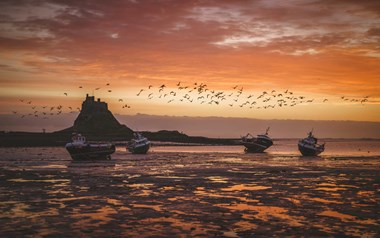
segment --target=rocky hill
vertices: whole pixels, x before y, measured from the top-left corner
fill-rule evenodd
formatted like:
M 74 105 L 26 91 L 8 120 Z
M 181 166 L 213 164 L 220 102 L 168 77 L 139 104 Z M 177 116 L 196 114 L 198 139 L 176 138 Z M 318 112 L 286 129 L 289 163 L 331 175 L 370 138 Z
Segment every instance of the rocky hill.
M 90 96 L 87 94 L 85 99 L 82 104 L 82 108 L 80 113 L 74 122 L 73 126 L 57 132 L 58 133 L 69 133 L 76 132 L 85 134 L 89 136 L 96 136 L 94 137 L 102 136 L 106 137 L 113 136 L 123 137 L 125 139 L 123 140 L 132 138 L 133 132 L 131 129 L 126 126 L 119 123 L 110 110 L 109 111 L 107 103 L 101 101 L 99 98 L 96 101 L 94 96 Z

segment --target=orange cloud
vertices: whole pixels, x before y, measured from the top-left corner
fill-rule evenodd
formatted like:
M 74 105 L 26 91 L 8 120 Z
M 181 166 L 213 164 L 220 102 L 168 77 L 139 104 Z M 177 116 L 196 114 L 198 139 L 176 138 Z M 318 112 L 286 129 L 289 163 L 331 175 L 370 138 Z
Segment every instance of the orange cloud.
M 177 0 L 152 2 L 144 1 L 121 1 L 112 3 L 101 1 L 53 1 L 45 0 L 32 7 L 28 1 L 1 1 L 0 6 L 4 13 L 0 17 L 0 83 L 2 96 L 10 100 L 17 97 L 34 97 L 42 94 L 47 102 L 67 91 L 76 99 L 108 83 L 112 84 L 113 94 L 99 90 L 96 94 L 112 102 L 121 97 L 129 97 L 137 106 L 127 113 L 136 113 L 140 111 L 156 113 L 168 113 L 209 115 L 220 114 L 218 109 L 209 110 L 200 105 L 183 108 L 179 105 L 169 107 L 159 100 L 153 102 L 134 97 L 140 88 L 150 85 L 158 86 L 164 84 L 173 86 L 180 81 L 186 84 L 202 82 L 217 90 L 229 90 L 236 84 L 243 85 L 246 91 L 281 90 L 290 89 L 306 95 L 365 97 L 369 95 L 374 100 L 380 99 L 380 88 L 378 81 L 380 74 L 380 36 L 378 27 L 380 23 L 380 5 L 378 1 L 251 1 L 181 1 Z M 285 118 L 298 113 L 300 118 L 306 111 L 299 108 L 297 113 L 277 111 L 266 114 L 273 118 Z M 225 116 L 245 115 L 242 111 L 223 110 Z M 380 120 L 371 110 L 363 119 Z M 115 104 L 111 103 L 121 113 L 125 113 Z M 339 117 L 331 112 L 331 120 Z M 2 104 L 1 112 L 7 111 Z M 257 114 L 248 114 L 253 118 Z M 347 119 L 356 117 L 352 114 Z

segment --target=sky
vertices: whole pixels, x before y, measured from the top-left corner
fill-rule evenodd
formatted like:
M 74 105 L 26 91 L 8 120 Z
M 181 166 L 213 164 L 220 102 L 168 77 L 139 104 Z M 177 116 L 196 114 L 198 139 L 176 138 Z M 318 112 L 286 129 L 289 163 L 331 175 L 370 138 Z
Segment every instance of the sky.
M 147 0 L 111 1 L 95 0 L 91 1 L 57 0 L 1 0 L 0 8 L 0 114 L 34 119 L 42 124 L 52 118 L 57 118 L 66 113 L 77 113 L 87 93 L 107 102 L 110 110 L 121 115 L 134 115 L 139 114 L 199 117 L 229 117 L 271 119 L 340 120 L 380 122 L 380 2 L 376 0 L 357 1 L 353 0 L 290 0 L 286 1 L 274 0 L 213 0 L 165 0 L 159 1 Z

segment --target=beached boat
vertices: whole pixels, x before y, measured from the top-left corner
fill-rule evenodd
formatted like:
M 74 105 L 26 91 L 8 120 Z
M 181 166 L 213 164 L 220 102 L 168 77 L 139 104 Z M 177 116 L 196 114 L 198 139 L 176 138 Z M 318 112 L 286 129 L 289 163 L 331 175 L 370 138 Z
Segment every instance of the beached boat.
M 134 133 L 134 137 L 127 145 L 127 150 L 134 154 L 146 154 L 149 150 L 150 146 L 150 142 L 147 138 L 143 137 L 140 133 Z
M 67 143 L 65 147 L 70 154 L 73 160 L 77 160 L 100 159 L 111 159 L 111 154 L 115 152 L 115 145 L 110 143 L 103 143 L 93 144 L 86 142 L 86 138 L 80 134 L 74 133 L 73 132 L 72 138 L 72 142 Z
M 318 139 L 313 136 L 312 131 L 310 131 L 307 138 L 306 138 L 299 140 L 298 144 L 298 148 L 302 155 L 305 156 L 314 156 L 318 155 L 323 152 L 325 148 L 325 144 L 318 144 Z
M 242 137 L 242 143 L 245 147 L 245 151 L 248 152 L 259 153 L 263 152 L 268 148 L 273 145 L 273 141 L 272 140 L 268 135 L 269 127 L 268 127 L 265 134 L 260 134 L 255 137 L 248 133 L 247 135 Z

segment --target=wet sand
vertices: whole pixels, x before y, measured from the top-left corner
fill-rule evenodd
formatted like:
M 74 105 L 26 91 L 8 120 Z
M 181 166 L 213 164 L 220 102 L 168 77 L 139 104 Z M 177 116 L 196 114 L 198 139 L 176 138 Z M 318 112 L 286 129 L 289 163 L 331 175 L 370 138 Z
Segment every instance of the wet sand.
M 0 237 L 254 237 L 281 237 L 285 236 L 314 237 L 342 236 L 349 237 L 380 237 L 380 156 L 365 157 L 331 156 L 310 158 L 272 153 L 264 154 L 248 154 L 222 151 L 218 152 L 156 152 L 145 155 L 132 155 L 119 148 L 110 161 L 86 162 L 73 162 L 63 148 L 1 148 L 0 173 Z

